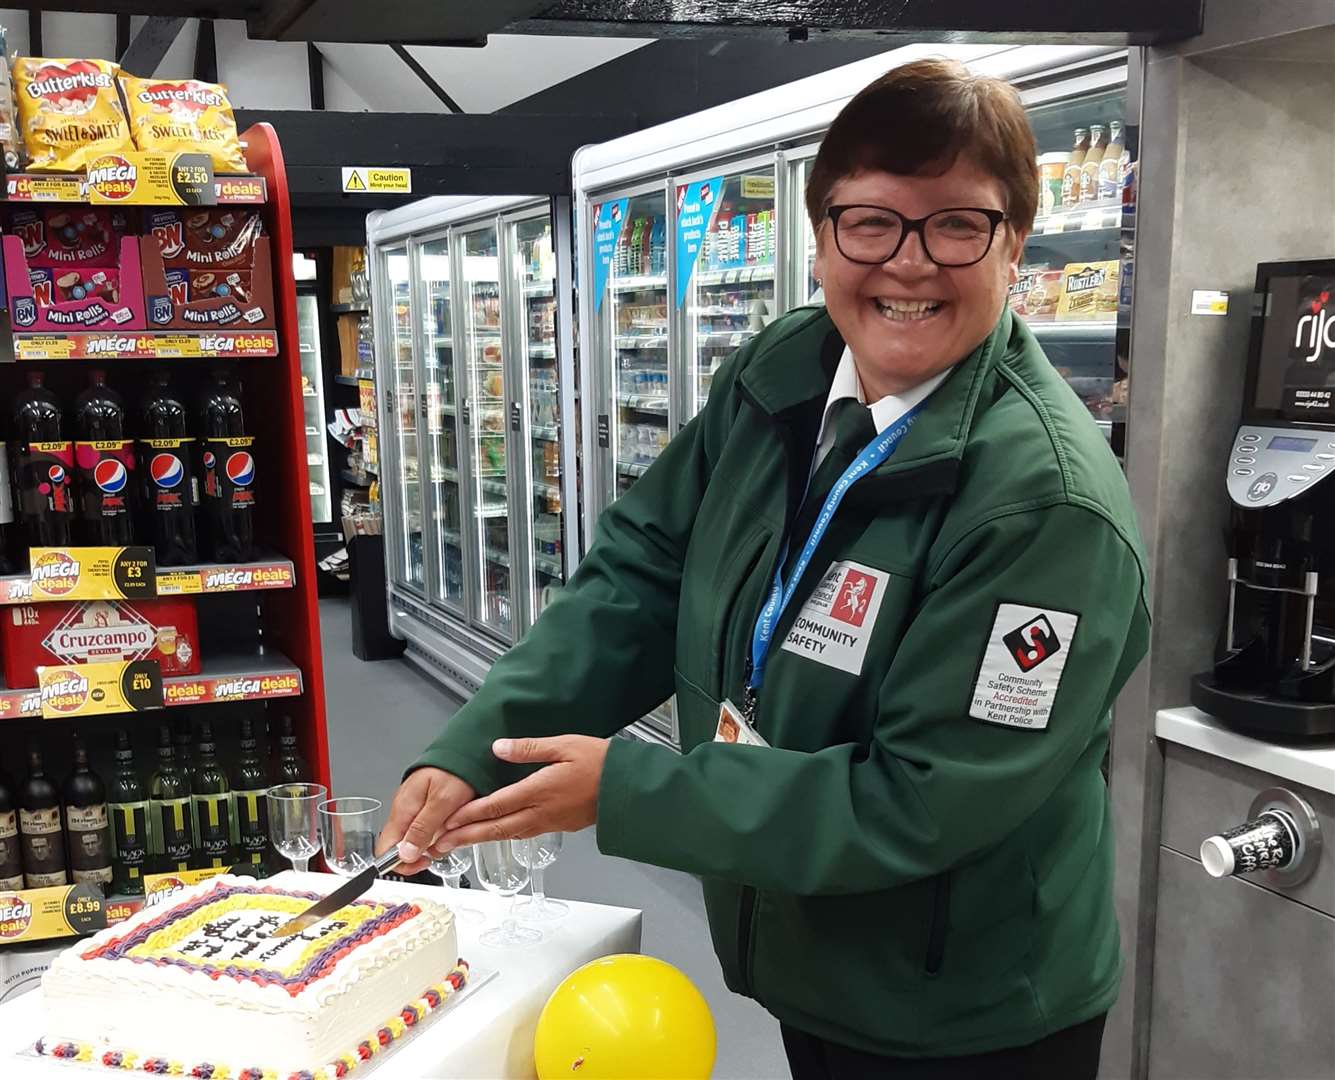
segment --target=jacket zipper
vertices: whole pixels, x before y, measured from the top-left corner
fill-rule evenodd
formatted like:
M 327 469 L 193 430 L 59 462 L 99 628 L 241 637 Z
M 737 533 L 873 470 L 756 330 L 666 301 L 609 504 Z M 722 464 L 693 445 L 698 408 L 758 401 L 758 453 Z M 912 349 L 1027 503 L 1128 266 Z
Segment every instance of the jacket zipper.
M 950 888 L 950 876 L 948 872 L 939 875 L 934 884 L 934 889 L 925 968 L 926 973 L 931 976 L 938 974 L 943 964 L 948 916 Z

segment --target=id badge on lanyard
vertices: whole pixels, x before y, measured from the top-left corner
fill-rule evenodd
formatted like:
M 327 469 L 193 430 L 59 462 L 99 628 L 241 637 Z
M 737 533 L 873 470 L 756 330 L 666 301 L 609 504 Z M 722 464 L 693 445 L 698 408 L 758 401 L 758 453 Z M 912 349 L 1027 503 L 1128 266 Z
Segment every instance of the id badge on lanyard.
M 754 728 L 755 704 L 764 679 L 767 661 L 775 628 L 791 601 L 800 582 L 844 497 L 852 486 L 892 456 L 915 421 L 925 402 L 919 402 L 863 449 L 830 489 L 786 583 L 781 574 L 787 558 L 789 537 L 782 544 L 774 579 L 766 603 L 762 608 L 753 632 L 748 679 L 743 707 L 739 709 L 728 699 L 721 704 L 719 726 L 715 741 L 744 742 L 749 745 L 768 745 Z M 740 738 L 724 738 L 725 726 L 731 735 L 731 726 L 725 725 L 725 717 L 742 732 L 749 732 L 756 742 Z

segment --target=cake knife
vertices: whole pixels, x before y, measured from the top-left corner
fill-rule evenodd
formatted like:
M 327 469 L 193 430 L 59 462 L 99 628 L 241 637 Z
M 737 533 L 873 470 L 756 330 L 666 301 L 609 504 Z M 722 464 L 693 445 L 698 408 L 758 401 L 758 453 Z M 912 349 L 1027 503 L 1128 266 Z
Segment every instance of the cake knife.
M 385 852 L 331 893 L 273 931 L 270 937 L 284 937 L 301 932 L 332 915 L 363 895 L 382 874 L 389 872 L 399 865 L 401 860 L 396 846 Z

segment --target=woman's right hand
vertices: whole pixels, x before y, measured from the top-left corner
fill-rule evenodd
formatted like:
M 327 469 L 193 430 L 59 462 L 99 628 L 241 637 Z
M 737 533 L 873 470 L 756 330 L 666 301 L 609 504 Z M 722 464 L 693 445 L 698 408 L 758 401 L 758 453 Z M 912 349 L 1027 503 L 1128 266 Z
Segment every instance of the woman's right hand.
M 444 831 L 444 824 L 459 808 L 474 799 L 476 792 L 469 784 L 450 773 L 433 767 L 423 767 L 412 772 L 403 782 L 394 797 L 387 823 L 380 835 L 376 849 L 377 855 L 398 843 L 403 861 L 397 872 L 407 875 L 417 873 L 428 865 L 432 856 L 431 846 Z

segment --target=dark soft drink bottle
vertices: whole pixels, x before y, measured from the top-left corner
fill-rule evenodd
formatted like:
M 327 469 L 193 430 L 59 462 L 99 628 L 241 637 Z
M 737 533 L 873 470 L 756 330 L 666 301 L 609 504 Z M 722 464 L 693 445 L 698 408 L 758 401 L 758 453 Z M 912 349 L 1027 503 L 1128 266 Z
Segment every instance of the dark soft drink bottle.
M 27 389 L 15 398 L 12 416 L 12 467 L 25 539 L 29 546 L 65 546 L 70 544 L 74 509 L 73 490 L 74 444 L 65 437 L 63 414 L 57 397 L 44 386 L 42 372 L 34 370 L 27 374 Z
M 0 433 L 0 574 L 12 574 L 21 569 L 22 560 L 19 554 L 21 548 L 26 546 L 17 534 L 19 527 L 16 522 L 13 474 L 10 467 L 7 440 Z M 0 415 L 0 424 L 8 426 Z
M 153 544 L 158 566 L 180 566 L 196 562 L 198 557 L 194 512 L 198 499 L 194 470 L 194 440 L 187 435 L 187 409 L 170 385 L 166 374 L 154 374 L 142 403 L 137 444 L 139 469 L 142 483 L 143 538 Z
M 133 441 L 127 437 L 124 405 L 120 396 L 107 385 L 105 371 L 92 370 L 88 387 L 77 399 L 75 456 L 79 485 L 79 528 L 83 543 L 95 546 L 123 546 L 134 543 L 134 490 L 133 477 L 135 466 Z
M 241 562 L 252 558 L 254 551 L 255 460 L 253 456 L 253 437 L 247 436 L 240 396 L 228 382 L 225 370 L 215 370 L 205 390 L 200 413 L 200 470 L 206 532 L 212 557 L 218 562 Z

